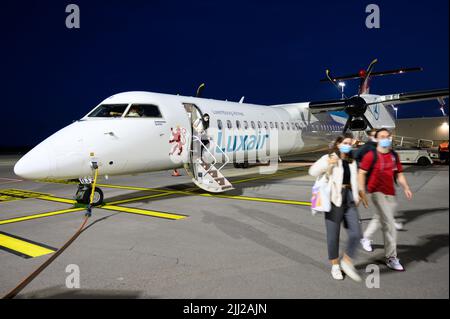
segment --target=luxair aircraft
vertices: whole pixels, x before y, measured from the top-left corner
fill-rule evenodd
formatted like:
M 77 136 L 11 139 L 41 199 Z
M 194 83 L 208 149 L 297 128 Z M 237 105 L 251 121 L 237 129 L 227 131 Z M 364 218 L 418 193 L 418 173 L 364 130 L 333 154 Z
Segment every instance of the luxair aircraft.
M 82 203 L 89 201 L 95 167 L 99 176 L 104 177 L 174 169 L 185 167 L 197 186 L 209 192 L 223 192 L 234 188 L 220 170 L 228 163 L 232 163 L 237 167 L 247 167 L 249 162 L 279 161 L 280 156 L 294 155 L 326 148 L 332 139 L 344 131 L 362 131 L 372 128 L 395 128 L 393 105 L 437 99 L 442 105 L 448 96 L 448 89 L 384 95 L 369 94 L 369 80 L 374 76 L 402 73 L 421 70 L 417 68 L 372 72 L 376 59 L 366 69 L 352 75 L 333 78 L 327 70 L 325 79 L 337 87 L 337 80 L 360 79 L 359 94 L 337 100 L 321 101 L 274 105 L 259 105 L 237 102 L 200 98 L 203 85 L 198 88 L 196 97 L 144 92 L 130 92 L 120 93 L 107 98 L 81 119 L 53 134 L 35 147 L 18 161 L 14 168 L 16 174 L 26 179 L 78 179 L 80 183 L 75 198 Z M 209 127 L 206 131 L 209 143 L 194 130 L 196 121 L 205 114 L 209 114 Z M 100 204 L 103 199 L 103 192 L 96 186 L 93 204 Z

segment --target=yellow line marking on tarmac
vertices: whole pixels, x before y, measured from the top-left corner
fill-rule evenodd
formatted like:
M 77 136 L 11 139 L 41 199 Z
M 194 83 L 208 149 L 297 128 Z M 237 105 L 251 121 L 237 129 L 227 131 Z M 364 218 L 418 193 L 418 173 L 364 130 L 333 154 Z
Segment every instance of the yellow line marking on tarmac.
M 0 225 L 8 224 L 13 223 L 25 221 L 35 219 L 47 217 L 64 214 L 85 210 L 85 208 L 69 208 L 71 209 L 67 209 L 49 212 L 32 215 L 27 216 L 17 217 L 9 219 L 0 220 Z
M 36 198 L 37 199 L 49 201 L 65 203 L 70 204 L 74 204 L 77 202 L 74 200 L 63 198 L 51 196 L 41 196 Z
M 44 195 L 50 195 L 50 194 L 31 191 L 26 190 L 14 189 L 0 189 L 0 202 L 4 202 L 16 200 L 20 200 L 32 198 L 37 198 Z
M 37 257 L 55 252 L 56 250 L 45 247 L 38 244 L 25 239 L 14 236 L 9 236 L 8 234 L 0 232 L 0 248 L 4 248 L 6 250 L 24 257 L 27 258 L 33 257 Z
M 170 214 L 170 213 L 155 211 L 143 209 L 134 208 L 117 206 L 111 205 L 105 205 L 103 206 L 99 206 L 98 208 L 110 210 L 136 214 L 149 216 L 162 218 L 166 219 L 177 220 L 183 219 L 187 217 L 186 215 Z
M 185 191 L 157 188 L 151 188 L 128 186 L 104 184 L 98 184 L 98 186 L 123 189 L 158 192 L 160 193 L 110 202 L 102 206 L 96 206 L 99 208 L 137 214 L 176 220 L 186 218 L 187 216 L 149 210 L 116 206 L 115 205 L 133 202 L 148 199 L 180 194 L 194 196 L 212 197 L 221 198 L 262 202 L 294 205 L 311 206 L 310 202 L 291 200 L 255 197 L 235 195 L 223 195 L 207 193 L 194 193 L 189 190 L 194 190 L 198 188 L 189 188 Z M 47 217 L 81 211 L 86 208 L 70 208 L 56 211 L 14 218 L 10 219 L 0 220 L 0 225 Z M 26 198 L 32 198 L 69 204 L 76 204 L 75 200 L 57 197 L 47 194 L 21 190 L 9 190 L 11 194 L 20 195 Z M 235 181 L 231 182 L 235 184 L 256 180 L 272 178 L 289 174 L 296 171 L 299 172 L 299 169 L 287 169 L 282 172 L 265 176 L 250 178 Z M 57 181 L 46 181 L 49 182 L 59 182 Z

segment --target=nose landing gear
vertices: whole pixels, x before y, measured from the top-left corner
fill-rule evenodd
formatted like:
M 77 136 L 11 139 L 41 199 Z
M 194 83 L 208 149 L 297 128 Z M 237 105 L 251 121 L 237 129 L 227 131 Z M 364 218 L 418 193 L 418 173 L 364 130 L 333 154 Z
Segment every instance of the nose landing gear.
M 82 204 L 86 204 L 86 205 L 90 203 L 90 198 L 92 190 L 92 186 L 91 184 L 87 184 L 79 183 L 77 191 L 75 196 L 76 202 Z M 103 191 L 100 188 L 96 187 L 95 186 L 94 192 L 94 196 L 93 201 L 91 205 L 94 206 L 102 205 L 104 197 Z
M 77 191 L 75 195 L 75 199 L 77 203 L 84 204 L 88 205 L 88 210 L 90 213 L 90 206 L 98 206 L 103 203 L 104 195 L 100 188 L 96 187 L 96 183 L 98 175 L 98 165 L 96 161 L 92 161 L 91 165 L 95 172 L 94 174 L 94 178 L 90 177 L 79 178 L 80 183 L 78 187 Z

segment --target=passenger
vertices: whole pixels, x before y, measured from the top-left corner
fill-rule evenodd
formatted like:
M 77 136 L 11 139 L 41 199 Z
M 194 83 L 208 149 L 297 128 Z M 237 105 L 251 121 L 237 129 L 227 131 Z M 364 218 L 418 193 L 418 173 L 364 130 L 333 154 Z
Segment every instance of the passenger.
M 377 130 L 376 129 L 372 129 L 367 133 L 368 135 L 368 141 L 364 144 L 357 150 L 354 153 L 353 157 L 357 162 L 359 164 L 366 153 L 370 151 L 376 150 L 377 144 L 377 140 L 376 142 L 375 135 Z
M 312 165 L 309 170 L 310 175 L 317 177 L 327 174 L 331 185 L 331 211 L 325 213 L 325 221 L 327 237 L 328 257 L 332 266 L 331 270 L 331 274 L 334 279 L 339 280 L 343 279 L 342 271 L 355 281 L 361 281 L 361 278 L 353 265 L 352 259 L 354 258 L 361 238 L 361 230 L 359 220 L 359 215 L 356 207 L 359 203 L 358 180 L 358 176 L 357 166 L 351 155 L 352 147 L 352 134 L 346 134 L 337 138 L 333 145 L 329 155 L 325 155 Z M 348 241 L 346 251 L 340 263 L 339 262 L 339 242 L 341 225 L 342 221 L 346 227 L 348 235 Z
M 203 157 L 203 150 L 209 146 L 210 142 L 207 129 L 208 130 L 210 122 L 209 121 L 209 114 L 205 113 L 202 117 L 197 119 L 194 123 L 193 126 L 203 145 L 202 144 L 200 155 L 200 159 L 204 158 Z
M 398 271 L 403 271 L 404 269 L 397 257 L 397 231 L 395 226 L 394 215 L 397 205 L 395 197 L 395 191 L 394 180 L 397 179 L 399 184 L 403 187 L 405 195 L 410 201 L 413 196 L 403 172 L 402 166 L 397 154 L 391 148 L 392 143 L 390 130 L 384 129 L 379 129 L 375 135 L 378 143 L 376 151 L 367 153 L 363 158 L 360 164 L 359 175 L 359 179 L 360 197 L 368 208 L 366 190 L 370 194 L 376 210 L 375 216 L 369 224 L 362 240 L 363 247 L 368 242 L 370 246 L 370 237 L 376 230 L 381 225 L 384 237 L 386 264 L 389 268 Z
M 369 152 L 375 152 L 378 144 L 375 135 L 378 129 L 371 129 L 368 133 L 368 141 L 362 146 L 354 152 L 354 158 L 357 162 L 359 168 L 360 163 L 365 155 Z M 373 235 L 379 228 L 381 224 L 373 222 L 370 228 L 368 228 L 364 234 L 364 238 L 361 241 L 362 246 L 365 251 L 372 252 L 373 250 L 371 244 L 371 239 Z M 395 228 L 400 231 L 403 227 L 402 223 L 394 222 Z

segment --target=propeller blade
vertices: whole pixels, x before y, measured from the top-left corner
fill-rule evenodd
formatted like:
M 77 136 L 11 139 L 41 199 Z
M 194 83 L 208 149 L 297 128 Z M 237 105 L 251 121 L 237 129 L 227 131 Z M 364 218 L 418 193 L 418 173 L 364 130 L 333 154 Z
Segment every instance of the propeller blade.
M 365 76 L 361 79 L 360 86 L 358 93 L 358 97 L 359 96 L 363 93 L 365 93 L 369 91 L 368 87 L 368 83 L 370 79 L 371 74 L 375 65 L 378 61 L 377 59 L 374 59 L 369 65 L 366 71 L 365 72 L 363 70 L 361 75 Z
M 205 83 L 201 83 L 203 84 L 200 84 L 198 88 L 196 93 L 196 97 L 201 97 L 203 91 L 205 87 Z
M 370 129 L 373 129 L 373 127 L 369 121 L 368 120 L 366 116 L 364 115 L 363 114 L 362 118 L 367 125 Z
M 379 61 L 376 59 L 374 59 L 370 64 L 367 69 L 366 72 L 367 76 L 366 77 L 370 76 L 370 75 L 372 72 L 374 65 Z
M 353 116 L 349 116 L 345 125 L 344 124 L 343 133 L 344 135 L 347 131 L 349 126 L 353 119 Z

